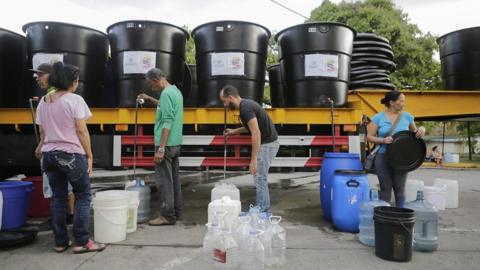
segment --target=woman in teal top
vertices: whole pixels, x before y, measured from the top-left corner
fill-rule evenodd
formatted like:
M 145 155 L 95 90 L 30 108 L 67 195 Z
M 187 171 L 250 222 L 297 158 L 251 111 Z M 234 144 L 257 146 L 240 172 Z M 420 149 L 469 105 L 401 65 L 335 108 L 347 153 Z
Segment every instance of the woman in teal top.
M 380 190 L 379 195 L 380 199 L 389 202 L 391 201 L 391 192 L 393 187 L 395 198 L 395 203 L 397 207 L 402 207 L 405 200 L 405 185 L 408 172 L 396 170 L 388 163 L 386 155 L 386 145 L 392 143 L 393 139 L 392 136 L 401 131 L 409 130 L 415 132 L 418 138 L 423 137 L 425 132 L 423 128 L 417 129 L 413 117 L 410 113 L 403 111 L 405 104 L 405 95 L 398 91 L 392 91 L 387 93 L 380 102 L 386 106 L 386 110 L 378 113 L 374 115 L 371 122 L 368 127 L 367 141 L 381 146 L 375 159 L 375 166 L 380 185 Z M 386 136 L 391 127 L 400 116 L 397 125 L 390 136 Z

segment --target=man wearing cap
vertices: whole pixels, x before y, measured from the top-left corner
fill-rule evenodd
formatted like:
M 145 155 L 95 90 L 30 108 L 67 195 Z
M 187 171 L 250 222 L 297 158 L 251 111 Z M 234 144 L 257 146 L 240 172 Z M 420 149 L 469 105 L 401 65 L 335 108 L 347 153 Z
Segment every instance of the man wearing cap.
M 37 83 L 41 90 L 46 91 L 45 98 L 47 98 L 56 91 L 55 87 L 49 85 L 49 76 L 53 69 L 52 65 L 46 63 L 42 63 L 35 69 L 30 69 L 34 74 Z M 68 202 L 67 224 L 73 224 L 74 202 L 75 200 L 72 187 L 70 183 L 68 183 L 68 191 L 69 193 L 68 198 L 69 204 Z M 43 172 L 43 193 L 45 198 L 49 198 L 53 195 L 51 189 L 47 175 Z M 42 157 L 41 148 L 37 147 L 35 151 L 35 156 L 39 159 L 42 167 Z
M 159 100 L 142 93 L 137 97 L 157 105 L 154 133 L 155 141 L 155 151 L 154 158 L 156 174 L 156 182 L 159 193 L 160 207 L 160 211 L 161 215 L 157 218 L 150 220 L 149 224 L 153 226 L 164 225 L 175 225 L 177 220 L 181 218 L 181 184 L 179 174 L 179 165 L 180 147 L 182 143 L 183 115 L 183 97 L 181 92 L 175 85 L 171 85 L 167 80 L 164 72 L 156 68 L 152 68 L 146 74 L 146 79 L 149 86 L 153 91 L 160 92 Z
M 30 69 L 34 74 L 34 76 L 39 87 L 48 94 L 55 92 L 55 88 L 49 86 L 49 82 L 48 81 L 49 75 L 52 71 L 52 67 L 50 64 L 46 63 L 42 63 L 35 69 Z

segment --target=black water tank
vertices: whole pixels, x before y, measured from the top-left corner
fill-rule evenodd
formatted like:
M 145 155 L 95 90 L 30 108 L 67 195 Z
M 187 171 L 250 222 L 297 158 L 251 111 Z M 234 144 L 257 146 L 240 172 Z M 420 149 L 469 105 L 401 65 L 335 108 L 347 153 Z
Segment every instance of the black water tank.
M 269 79 L 270 93 L 271 105 L 275 108 L 280 108 L 285 107 L 285 100 L 284 96 L 285 86 L 284 81 L 282 77 L 281 66 L 278 64 L 274 64 L 276 65 L 269 66 L 267 70 L 268 70 Z
M 278 42 L 280 50 L 280 62 L 283 71 L 287 89 L 285 99 L 287 107 L 323 107 L 330 106 L 326 98 L 331 98 L 336 106 L 343 106 L 347 101 L 347 96 L 353 40 L 356 34 L 355 30 L 344 24 L 334 23 L 315 22 L 293 26 L 278 33 L 275 38 Z
M 199 107 L 222 107 L 223 105 L 219 99 L 219 92 L 223 86 L 228 84 L 234 86 L 239 90 L 241 97 L 251 99 L 261 103 L 263 99 L 263 90 L 265 79 L 265 72 L 268 43 L 270 36 L 269 30 L 262 26 L 254 23 L 238 21 L 218 21 L 201 25 L 197 27 L 192 31 L 192 35 L 195 41 L 196 51 L 197 75 L 199 91 Z
M 25 37 L 5 29 L 0 29 L 0 107 L 19 107 L 19 96 L 25 96 L 25 105 L 28 99 L 24 93 L 22 90 L 22 77 L 26 70 L 26 62 L 27 58 L 26 49 L 26 42 Z
M 157 67 L 164 71 L 169 82 L 176 85 L 182 90 L 182 84 L 185 65 L 185 52 L 186 42 L 189 36 L 188 32 L 181 28 L 170 24 L 152 21 L 126 21 L 115 23 L 107 28 L 108 37 L 110 42 L 116 90 L 118 91 L 118 105 L 121 107 L 135 107 L 136 96 L 140 93 L 144 92 L 157 98 L 159 93 L 155 93 L 149 88 L 145 79 L 145 73 L 151 68 Z
M 185 92 L 188 92 L 188 95 L 184 96 L 184 107 L 197 107 L 198 99 L 198 91 L 197 76 L 196 65 L 190 64 L 186 66 L 185 72 L 184 76 L 183 85 Z
M 102 94 L 104 88 L 105 72 L 108 54 L 108 40 L 105 34 L 96 30 L 82 26 L 57 22 L 33 22 L 23 26 L 23 30 L 26 34 L 27 40 L 29 63 L 35 69 L 40 63 L 61 61 L 65 64 L 76 65 L 80 70 L 80 82 L 76 93 L 82 96 L 90 107 L 103 107 L 99 102 L 99 98 Z M 40 96 L 45 94 L 39 89 L 34 80 L 32 80 L 33 87 L 37 89 L 36 94 Z
M 440 48 L 440 55 L 442 70 L 442 78 L 445 90 L 476 90 L 480 89 L 480 27 L 474 27 L 455 31 L 442 36 L 437 41 Z

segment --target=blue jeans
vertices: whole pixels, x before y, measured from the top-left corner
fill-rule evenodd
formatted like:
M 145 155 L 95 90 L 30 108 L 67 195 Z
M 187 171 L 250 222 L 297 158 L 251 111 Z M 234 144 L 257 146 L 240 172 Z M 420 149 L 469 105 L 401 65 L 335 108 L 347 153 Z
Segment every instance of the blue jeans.
M 256 205 L 260 207 L 261 211 L 270 211 L 270 200 L 267 177 L 271 163 L 277 154 L 279 148 L 279 144 L 277 140 L 273 142 L 264 144 L 261 144 L 257 158 L 257 171 L 254 179 L 256 190 Z
M 73 227 L 74 244 L 77 246 L 82 246 L 86 244 L 90 237 L 89 226 L 91 195 L 90 179 L 87 172 L 87 159 L 85 155 L 67 153 L 60 151 L 43 152 L 43 168 L 48 177 L 53 194 L 52 198 L 51 207 L 52 223 L 56 246 L 65 246 L 69 243 L 69 239 L 66 222 L 68 194 L 68 182 L 72 185 L 75 198 L 75 207 Z

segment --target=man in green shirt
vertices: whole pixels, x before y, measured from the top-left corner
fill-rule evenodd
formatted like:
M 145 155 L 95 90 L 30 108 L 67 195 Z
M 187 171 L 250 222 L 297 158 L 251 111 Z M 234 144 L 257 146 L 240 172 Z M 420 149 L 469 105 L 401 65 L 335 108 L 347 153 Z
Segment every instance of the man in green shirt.
M 149 221 L 149 225 L 175 225 L 176 221 L 180 219 L 181 215 L 181 184 L 179 174 L 179 165 L 180 147 L 182 143 L 183 115 L 183 97 L 180 91 L 175 85 L 171 85 L 167 80 L 164 72 L 158 68 L 153 68 L 146 73 L 146 79 L 148 84 L 152 90 L 160 92 L 159 100 L 145 94 L 140 94 L 138 98 L 143 99 L 157 105 L 154 133 L 155 141 L 155 152 L 154 157 L 157 188 L 159 192 L 160 208 L 161 215 L 159 217 Z

